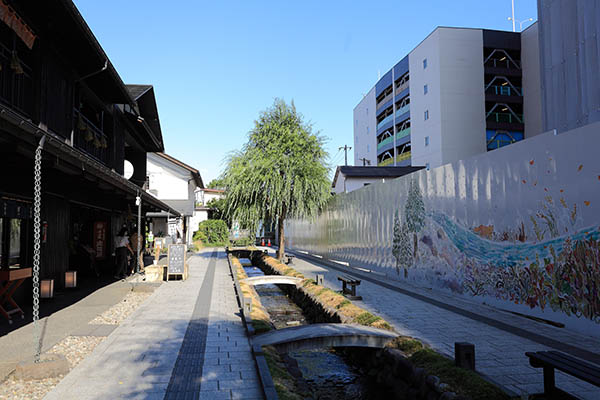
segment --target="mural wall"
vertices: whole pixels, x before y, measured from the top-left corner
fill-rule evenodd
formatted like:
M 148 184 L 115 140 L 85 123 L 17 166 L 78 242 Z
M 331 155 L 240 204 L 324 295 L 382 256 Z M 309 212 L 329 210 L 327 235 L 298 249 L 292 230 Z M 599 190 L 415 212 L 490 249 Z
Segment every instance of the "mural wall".
M 597 335 L 600 327 L 600 123 L 556 135 L 546 133 L 485 154 L 427 171 L 423 170 L 394 180 L 371 185 L 347 194 L 338 195 L 316 220 L 291 221 L 287 226 L 288 246 L 382 272 L 393 278 L 453 292 L 457 295 L 473 297 L 500 307 L 563 322 L 572 328 Z

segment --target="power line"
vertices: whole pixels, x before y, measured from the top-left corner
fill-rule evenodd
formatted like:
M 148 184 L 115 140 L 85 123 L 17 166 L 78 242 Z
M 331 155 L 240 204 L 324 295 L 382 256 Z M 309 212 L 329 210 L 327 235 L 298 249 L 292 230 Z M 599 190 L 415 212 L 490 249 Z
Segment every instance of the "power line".
M 339 148 L 339 150 L 344 150 L 345 158 L 345 166 L 347 166 L 347 152 L 353 148 L 346 145 L 343 145 L 345 146 Z

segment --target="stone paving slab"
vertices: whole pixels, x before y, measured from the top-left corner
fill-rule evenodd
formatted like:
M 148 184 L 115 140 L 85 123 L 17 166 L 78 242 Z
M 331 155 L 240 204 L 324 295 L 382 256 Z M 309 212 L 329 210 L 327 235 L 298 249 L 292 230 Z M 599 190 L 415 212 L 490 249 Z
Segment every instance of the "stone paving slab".
M 205 257 L 201 255 L 190 258 L 190 277 L 185 281 L 174 281 L 163 284 L 131 315 L 116 328 L 108 338 L 62 380 L 45 398 L 51 400 L 124 398 L 133 399 L 164 398 L 178 354 L 186 332 L 207 268 L 210 257 Z
M 387 320 L 400 334 L 412 336 L 421 339 L 437 351 L 454 358 L 454 342 L 466 341 L 475 344 L 476 362 L 477 370 L 515 394 L 530 394 L 543 392 L 543 374 L 542 369 L 530 367 L 528 359 L 525 355 L 526 351 L 555 350 L 545 345 L 446 309 L 363 279 L 357 291 L 364 299 L 354 303 Z M 429 296 L 437 301 L 447 303 L 470 312 L 484 313 L 490 318 L 496 318 L 503 323 L 513 325 L 515 329 L 524 328 L 548 337 L 585 350 L 593 355 L 600 351 L 600 340 L 571 331 L 550 326 L 500 311 L 491 307 L 472 303 L 462 299 L 455 299 L 445 294 L 398 283 L 399 287 L 407 287 L 424 296 Z M 317 273 L 324 275 L 324 286 L 340 291 L 340 284 L 337 278 L 341 272 L 326 265 L 296 257 L 292 266 L 307 277 L 314 278 Z M 600 389 L 571 376 L 557 371 L 556 376 L 557 386 L 583 399 L 600 400 Z
M 123 398 L 132 399 L 162 399 L 166 398 L 183 399 L 262 399 L 263 395 L 248 339 L 241 318 L 224 250 L 214 253 L 206 251 L 190 259 L 190 277 L 185 281 L 174 281 L 163 284 L 128 318 L 120 325 L 83 361 L 62 380 L 45 398 L 50 400 Z
M 202 389 L 199 399 L 264 399 L 249 341 L 239 312 L 239 308 L 235 294 L 233 280 L 230 274 L 226 254 L 220 252 L 217 261 L 213 291 L 213 303 L 210 310 L 207 340 L 207 348 L 211 347 L 211 351 L 206 353 L 202 378 Z M 219 302 L 214 302 L 217 298 Z

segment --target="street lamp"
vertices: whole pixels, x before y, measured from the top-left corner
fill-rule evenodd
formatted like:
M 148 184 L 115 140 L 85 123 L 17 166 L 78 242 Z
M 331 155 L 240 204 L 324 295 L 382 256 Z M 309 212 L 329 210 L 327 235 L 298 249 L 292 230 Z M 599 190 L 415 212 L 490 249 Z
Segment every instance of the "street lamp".
M 522 21 L 515 19 L 511 18 L 513 17 L 508 17 L 509 22 L 510 21 L 513 21 L 513 32 L 515 32 L 515 22 L 519 22 L 520 27 L 520 31 L 522 31 L 523 22 L 524 23 L 533 21 L 533 18 L 529 18 L 523 21 Z

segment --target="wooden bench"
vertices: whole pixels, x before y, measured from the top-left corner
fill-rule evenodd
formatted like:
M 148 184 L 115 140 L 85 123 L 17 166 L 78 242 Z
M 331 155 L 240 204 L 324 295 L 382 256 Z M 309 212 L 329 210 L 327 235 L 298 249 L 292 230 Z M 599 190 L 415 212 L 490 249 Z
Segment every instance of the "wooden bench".
M 554 370 L 557 369 L 567 374 L 571 375 L 596 386 L 600 387 L 600 366 L 589 363 L 575 358 L 567 354 L 556 351 L 539 351 L 537 352 L 525 352 L 526 356 L 529 357 L 530 365 L 535 368 L 543 368 L 544 380 L 544 395 L 550 398 L 573 398 L 566 393 L 555 386 L 555 377 Z
M 287 257 L 286 265 L 293 264 L 293 260 L 295 257 L 295 256 L 290 254 L 286 254 L 285 257 Z
M 338 280 L 342 281 L 342 294 L 351 300 L 362 300 L 362 297 L 356 295 L 356 286 L 360 285 L 361 281 L 352 277 L 348 275 L 338 276 Z M 349 284 L 350 288 L 347 288 Z

